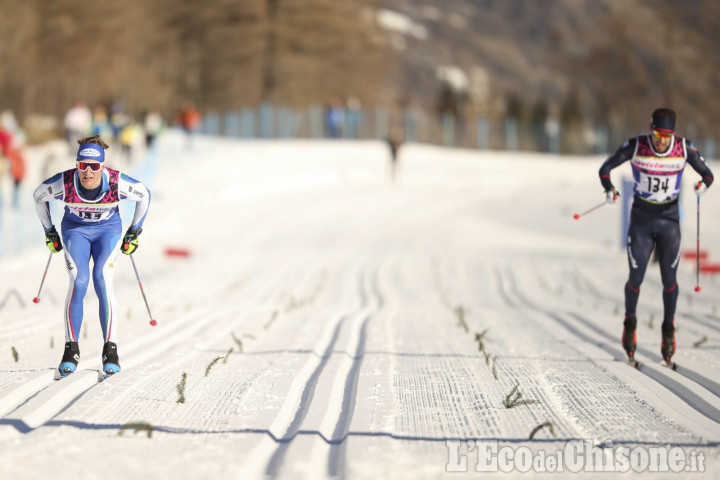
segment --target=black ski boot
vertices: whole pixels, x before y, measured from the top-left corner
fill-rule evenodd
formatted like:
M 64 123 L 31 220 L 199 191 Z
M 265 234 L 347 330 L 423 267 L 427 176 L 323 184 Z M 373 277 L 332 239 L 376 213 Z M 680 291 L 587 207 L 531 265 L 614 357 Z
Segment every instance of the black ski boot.
M 676 344 L 674 334 L 674 325 L 670 323 L 669 327 L 663 324 L 662 329 L 662 334 L 661 353 L 666 366 L 670 368 L 675 369 L 675 364 L 671 359 L 675 352 Z
M 117 351 L 117 345 L 113 342 L 105 342 L 103 349 L 102 357 L 103 367 L 103 373 L 106 375 L 111 375 L 119 372 L 120 370 L 119 359 Z
M 71 374 L 76 370 L 80 357 L 79 347 L 77 342 L 66 342 L 62 359 L 58 369 L 61 379 Z
M 636 348 L 637 341 L 636 338 L 636 332 L 637 318 L 634 316 L 629 316 L 625 315 L 624 326 L 622 338 L 622 343 L 631 364 L 635 366 L 635 360 L 634 355 Z

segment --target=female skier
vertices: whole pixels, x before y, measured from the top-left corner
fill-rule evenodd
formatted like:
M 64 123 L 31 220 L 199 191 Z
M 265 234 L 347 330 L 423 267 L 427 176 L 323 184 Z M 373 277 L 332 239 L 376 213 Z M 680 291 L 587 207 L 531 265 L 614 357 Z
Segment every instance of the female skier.
M 138 249 L 138 241 L 150 202 L 150 192 L 142 183 L 104 165 L 107 146 L 98 135 L 78 140 L 79 146 L 76 158 L 76 168 L 59 173 L 43 182 L 34 192 L 35 206 L 45 232 L 47 247 L 54 253 L 61 251 L 65 245 L 65 259 L 70 281 L 64 312 L 66 342 L 62 359 L 58 368 L 61 378 L 75 372 L 80 357 L 78 339 L 83 319 L 83 300 L 87 290 L 90 277 L 90 258 L 93 260 L 92 276 L 95 290 L 99 300 L 99 314 L 104 340 L 102 359 L 104 374 L 110 375 L 120 371 L 116 340 L 117 334 L 115 297 L 112 282 L 112 276 L 118 249 L 128 256 Z M 125 199 L 136 202 L 135 212 L 130 226 L 123 238 L 122 223 L 118 208 L 119 201 Z M 64 214 L 61 225 L 62 240 L 52 221 L 48 203 L 52 200 L 59 200 L 65 204 Z

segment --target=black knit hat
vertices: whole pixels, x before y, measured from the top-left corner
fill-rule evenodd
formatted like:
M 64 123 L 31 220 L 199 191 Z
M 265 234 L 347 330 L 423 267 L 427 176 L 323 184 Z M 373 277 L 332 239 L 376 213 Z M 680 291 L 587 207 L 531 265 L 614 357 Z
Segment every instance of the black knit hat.
M 652 115 L 650 127 L 653 129 L 666 130 L 675 132 L 676 113 L 672 110 L 667 108 L 659 108 L 654 111 Z

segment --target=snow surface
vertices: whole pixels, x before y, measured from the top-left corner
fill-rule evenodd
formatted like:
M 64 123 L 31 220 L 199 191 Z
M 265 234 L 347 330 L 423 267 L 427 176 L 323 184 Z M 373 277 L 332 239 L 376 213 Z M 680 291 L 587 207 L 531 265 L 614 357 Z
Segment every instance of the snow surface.
M 620 246 L 620 207 L 607 205 L 576 222 L 571 216 L 604 200 L 596 174 L 602 158 L 563 158 L 532 154 L 467 151 L 408 144 L 401 151 L 401 176 L 395 186 L 388 181 L 386 145 L 373 141 L 240 141 L 199 137 L 187 152 L 180 137 L 170 133 L 144 163 L 109 162 L 151 185 L 153 202 L 135 258 L 157 327 L 152 328 L 129 259 L 120 255 L 115 273 L 122 373 L 97 383 L 102 343 L 93 290 L 87 294 L 79 371 L 61 382 L 51 379 L 63 351 L 62 309 L 68 283 L 61 256 L 53 256 L 40 304 L 32 304 L 48 256 L 39 224 L 28 250 L 0 259 L 0 478 L 106 479 L 111 478 L 309 478 L 398 479 L 478 478 L 473 440 L 499 441 L 499 446 L 554 454 L 575 439 L 633 448 L 674 447 L 705 457 L 705 479 L 720 476 L 720 326 L 717 309 L 720 284 L 715 276 L 702 276 L 703 293 L 695 293 L 694 261 L 683 260 L 679 273 L 681 292 L 677 315 L 678 373 L 659 366 L 661 287 L 656 264 L 650 265 L 639 305 L 638 357 L 645 365 L 639 372 L 626 365 L 620 344 L 626 261 Z M 703 198 L 703 247 L 717 257 L 720 228 L 711 220 L 720 207 L 720 195 L 712 189 Z M 695 247 L 695 199 L 687 188 L 683 226 L 686 249 Z M 449 441 L 459 442 L 469 473 L 452 473 Z M 503 402 L 515 386 L 529 404 L 505 409 Z M 574 478 L 628 477 L 623 473 L 564 472 Z M 520 479 L 534 474 L 515 470 L 488 475 Z M 167 248 L 189 251 L 189 257 L 166 256 Z M 186 375 L 184 403 L 178 403 L 181 376 Z M 554 427 L 541 430 L 529 441 L 530 431 L 548 421 Z M 140 421 L 152 426 L 152 433 L 131 426 Z
M 380 9 L 377 13 L 377 20 L 380 26 L 386 30 L 412 36 L 418 39 L 423 40 L 427 39 L 429 35 L 426 27 L 419 23 L 414 22 L 409 16 L 393 10 L 385 9 Z

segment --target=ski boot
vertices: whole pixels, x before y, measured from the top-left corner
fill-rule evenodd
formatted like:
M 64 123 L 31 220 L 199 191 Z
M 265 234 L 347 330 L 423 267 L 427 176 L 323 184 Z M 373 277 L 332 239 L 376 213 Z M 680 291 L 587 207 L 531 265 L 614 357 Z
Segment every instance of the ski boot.
M 80 357 L 79 347 L 77 342 L 66 342 L 65 344 L 64 353 L 58 368 L 60 378 L 63 378 L 71 374 L 76 370 Z
M 634 316 L 629 316 L 625 315 L 624 326 L 622 338 L 622 344 L 627 354 L 631 366 L 637 367 L 637 363 L 634 357 L 637 342 L 636 335 L 637 318 Z
M 117 345 L 113 342 L 105 342 L 103 349 L 102 357 L 103 369 L 103 374 L 107 376 L 120 372 L 119 359 L 117 351 Z
M 662 334 L 661 353 L 663 360 L 665 366 L 674 370 L 676 369 L 676 365 L 671 359 L 674 353 L 675 353 L 676 345 L 674 334 L 674 325 L 670 324 L 669 328 L 663 325 L 662 330 Z

